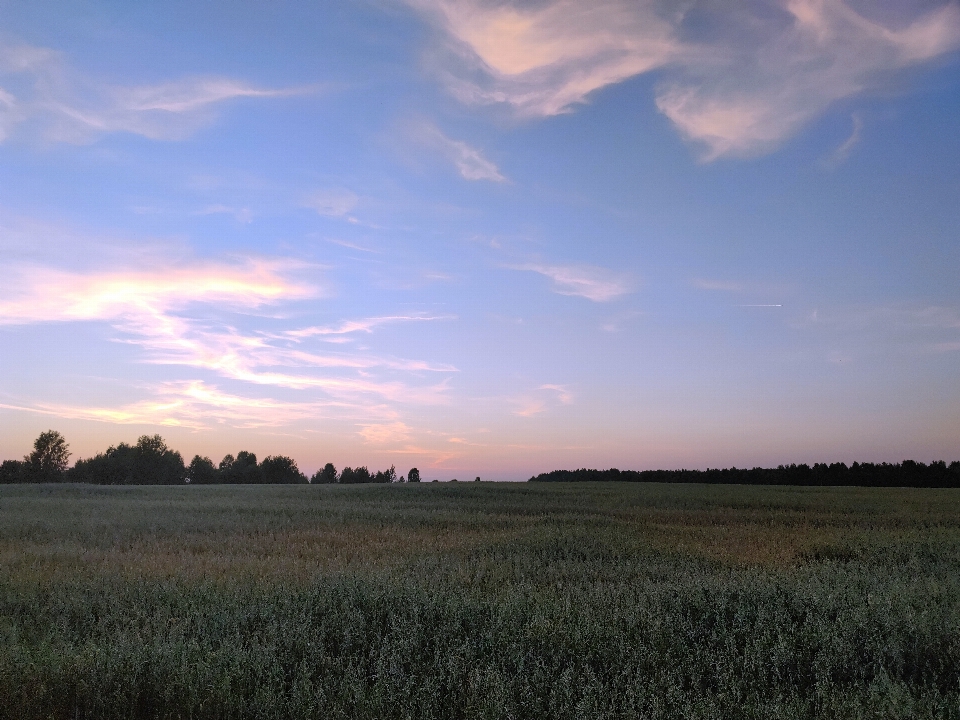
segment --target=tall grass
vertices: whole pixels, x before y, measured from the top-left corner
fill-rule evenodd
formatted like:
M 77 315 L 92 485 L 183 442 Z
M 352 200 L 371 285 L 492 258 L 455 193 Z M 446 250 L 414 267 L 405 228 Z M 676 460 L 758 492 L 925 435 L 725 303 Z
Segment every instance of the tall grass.
M 75 486 L 0 488 L 0 717 L 21 718 L 566 718 L 623 717 L 676 718 L 960 718 L 960 491 L 621 485 L 425 485 L 417 486 L 108 488 Z

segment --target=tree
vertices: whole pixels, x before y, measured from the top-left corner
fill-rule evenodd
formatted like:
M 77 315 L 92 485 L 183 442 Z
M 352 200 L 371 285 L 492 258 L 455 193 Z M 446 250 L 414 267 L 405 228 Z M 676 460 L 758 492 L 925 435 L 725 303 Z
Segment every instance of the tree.
M 26 462 L 15 460 L 5 460 L 0 465 L 0 484 L 22 483 L 25 479 L 25 474 Z
M 144 435 L 139 438 L 134 450 L 133 466 L 129 482 L 136 484 L 166 485 L 183 483 L 186 476 L 186 469 L 181 454 L 167 447 L 166 443 L 160 435 L 148 436 Z
M 291 484 L 306 483 L 307 479 L 300 471 L 295 461 L 289 457 L 281 456 L 269 456 L 259 465 L 263 483 L 272 484 Z
M 408 473 L 407 478 L 407 482 L 413 483 L 417 483 L 421 482 L 419 470 L 416 468 L 412 468 Z
M 392 465 L 390 469 L 385 471 L 377 471 L 375 475 L 371 478 L 371 482 L 380 483 L 392 483 L 396 482 L 396 474 L 395 467 Z
M 336 467 L 331 463 L 327 463 L 322 469 L 317 471 L 312 477 L 310 482 L 314 484 L 332 484 L 337 482 L 338 478 Z
M 27 481 L 40 482 L 62 482 L 70 457 L 69 446 L 62 435 L 56 431 L 50 430 L 40 434 L 34 443 L 34 449 L 32 453 L 24 458 L 26 477 Z
M 368 483 L 373 480 L 366 466 L 361 466 L 354 469 L 346 466 L 341 473 L 340 478 L 340 483 L 349 484 Z
M 227 454 L 221 461 L 218 468 L 221 473 L 229 473 L 235 461 L 235 457 L 231 454 Z
M 187 470 L 187 476 L 192 484 L 213 484 L 218 482 L 218 469 L 208 457 L 202 457 L 196 454 Z
M 235 459 L 232 455 L 226 455 L 220 464 L 221 482 L 239 484 L 261 483 L 263 481 L 256 455 L 246 451 L 240 451 Z

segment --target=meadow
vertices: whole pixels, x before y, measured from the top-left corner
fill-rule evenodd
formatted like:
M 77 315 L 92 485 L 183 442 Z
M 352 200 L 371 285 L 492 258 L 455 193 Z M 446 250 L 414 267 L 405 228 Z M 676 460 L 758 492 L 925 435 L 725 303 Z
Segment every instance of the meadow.
M 628 483 L 428 484 L 414 485 L 168 486 L 0 485 L 0 718 L 960 718 L 960 489 L 770 487 Z

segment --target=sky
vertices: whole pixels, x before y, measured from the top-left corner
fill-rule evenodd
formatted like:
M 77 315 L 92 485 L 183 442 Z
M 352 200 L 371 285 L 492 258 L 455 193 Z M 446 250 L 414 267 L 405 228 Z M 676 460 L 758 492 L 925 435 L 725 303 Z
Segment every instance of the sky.
M 418 468 L 424 478 L 521 480 L 557 468 L 612 467 L 635 469 L 775 466 L 784 463 L 960 460 L 960 2 L 952 1 L 718 0 L 332 0 L 327 2 L 0 2 L 0 458 L 22 458 L 42 430 L 63 432 L 76 460 L 156 432 L 183 455 L 288 454 L 309 474 L 323 465 Z

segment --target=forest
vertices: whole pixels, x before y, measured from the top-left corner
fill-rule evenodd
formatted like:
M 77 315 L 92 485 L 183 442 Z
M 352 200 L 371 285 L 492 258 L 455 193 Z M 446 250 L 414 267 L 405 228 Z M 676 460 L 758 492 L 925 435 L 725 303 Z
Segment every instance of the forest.
M 217 465 L 208 457 L 197 455 L 187 465 L 180 453 L 168 447 L 161 435 L 141 436 L 133 446 L 122 442 L 91 458 L 78 460 L 73 466 L 69 466 L 69 446 L 59 432 L 51 430 L 43 433 L 35 441 L 33 451 L 22 460 L 6 460 L 0 463 L 0 483 L 35 483 L 66 482 L 111 485 L 253 484 L 333 484 L 420 482 L 418 468 L 412 468 L 406 478 L 398 476 L 393 465 L 388 470 L 372 472 L 365 466 L 344 468 L 339 473 L 333 463 L 328 463 L 309 478 L 299 469 L 295 460 L 281 455 L 272 455 L 259 462 L 255 453 L 240 450 L 235 457 L 229 453 Z
M 818 463 L 811 466 L 804 464 L 781 465 L 775 468 L 684 470 L 654 470 L 640 471 L 609 469 L 556 470 L 531 477 L 529 482 L 611 482 L 682 483 L 802 486 L 917 487 L 940 488 L 960 488 L 960 461 L 951 462 L 937 461 L 926 464 L 905 459 L 902 463 L 854 463 L 849 467 L 844 463 Z

